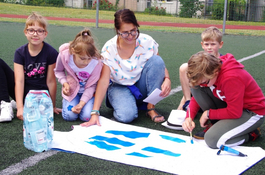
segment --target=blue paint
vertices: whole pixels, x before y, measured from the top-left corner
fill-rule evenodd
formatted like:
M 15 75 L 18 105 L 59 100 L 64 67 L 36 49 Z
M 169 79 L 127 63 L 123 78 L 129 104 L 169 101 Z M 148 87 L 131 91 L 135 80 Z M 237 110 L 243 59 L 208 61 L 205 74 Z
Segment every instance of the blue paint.
M 62 152 L 71 153 L 75 153 L 77 152 L 65 150 L 58 148 L 51 148 L 51 150 L 62 151 Z
M 178 138 L 165 135 L 160 135 L 163 139 L 173 141 L 179 143 L 186 143 L 186 141 Z
M 115 146 L 106 144 L 105 142 L 97 141 L 89 141 L 91 142 L 87 141 L 86 142 L 92 145 L 94 145 L 101 149 L 104 149 L 108 151 L 111 151 L 120 149 L 120 148 Z
M 224 145 L 222 145 L 221 144 L 220 149 L 217 153 L 218 156 L 221 152 L 222 151 L 226 151 L 233 154 L 237 155 L 241 157 L 245 157 L 248 156 L 234 149 Z
M 122 131 L 114 130 L 110 130 L 105 132 L 108 133 L 116 135 L 123 135 L 125 137 L 133 139 L 140 138 L 146 138 L 151 134 L 149 133 L 144 133 L 133 131 Z
M 71 110 L 73 107 L 74 106 L 70 105 L 67 107 L 68 111 L 72 111 Z
M 146 147 L 141 150 L 148 151 L 154 153 L 156 153 L 163 154 L 168 156 L 179 157 L 181 154 L 171 152 L 171 151 L 159 149 L 160 148 L 150 147 Z
M 135 144 L 130 142 L 119 140 L 121 139 L 115 138 L 110 138 L 102 136 L 96 136 L 92 137 L 89 139 L 93 139 L 101 141 L 105 141 L 112 144 L 117 144 L 125 147 L 129 147 L 135 145 Z
M 135 152 L 131 152 L 133 153 L 129 153 L 125 155 L 130 155 L 140 157 L 147 158 L 145 157 L 150 157 L 152 156 L 148 156 L 140 153 Z
M 194 144 L 193 139 L 191 140 L 191 144 Z

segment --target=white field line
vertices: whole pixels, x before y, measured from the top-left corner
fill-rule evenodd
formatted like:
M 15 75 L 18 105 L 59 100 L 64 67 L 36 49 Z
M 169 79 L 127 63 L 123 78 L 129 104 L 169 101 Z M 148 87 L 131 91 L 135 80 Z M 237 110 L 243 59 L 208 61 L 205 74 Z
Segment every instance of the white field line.
M 171 91 L 169 95 L 167 97 L 176 93 L 182 91 L 182 87 L 180 86 L 175 87 L 177 88 L 171 89 Z
M 0 175 L 12 175 L 17 174 L 21 172 L 29 167 L 33 166 L 39 162 L 40 161 L 54 155 L 58 153 L 58 151 L 51 151 L 50 149 L 50 151 L 42 153 L 37 154 L 28 158 L 23 160 L 19 163 L 12 165 L 1 171 L 0 170 Z M 238 61 L 238 62 L 242 62 L 246 60 L 254 58 L 260 55 L 265 53 L 265 50 L 264 50 L 260 52 L 247 57 L 243 58 L 239 60 Z M 169 96 L 174 94 L 182 90 L 181 86 L 177 86 L 176 88 L 172 89 L 169 95 Z
M 248 57 L 244 57 L 244 58 L 238 60 L 238 62 L 242 62 L 256 57 L 265 53 L 265 50 L 262 51 L 257 53 L 249 56 Z
M 40 161 L 54 155 L 58 153 L 60 151 L 49 150 L 49 151 L 41 153 L 38 153 L 35 155 L 23 160 L 20 162 L 10 166 L 5 169 L 1 171 L 0 170 L 0 175 L 13 175 L 18 174 L 29 167 L 33 166 L 39 162 Z

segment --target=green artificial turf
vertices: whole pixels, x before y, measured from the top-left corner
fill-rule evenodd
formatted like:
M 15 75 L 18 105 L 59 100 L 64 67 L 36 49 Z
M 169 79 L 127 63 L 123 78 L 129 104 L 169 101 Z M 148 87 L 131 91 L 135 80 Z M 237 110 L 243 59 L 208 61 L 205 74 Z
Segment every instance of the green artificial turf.
M 21 174 L 83 174 L 162 174 L 166 174 L 161 172 L 143 168 L 116 163 L 78 154 L 59 152 L 59 153 L 37 163 L 35 166 L 29 167 L 20 173 Z M 175 33 L 155 32 L 150 32 L 140 31 L 151 35 L 159 44 L 159 53 L 164 60 L 171 77 L 173 89 L 180 85 L 178 69 L 180 65 L 188 60 L 191 55 L 201 50 L 200 39 L 200 34 Z M 23 144 L 22 122 L 16 118 L 12 122 L 6 123 L 0 123 L 0 171 L 29 157 L 38 154 L 26 149 Z M 4 59 L 13 69 L 13 57 L 16 49 L 27 42 L 23 32 L 24 24 L 20 23 L 6 22 L 0 22 L 0 58 Z M 264 50 L 265 41 L 265 37 L 225 35 L 223 38 L 224 42 L 224 46 L 220 51 L 222 54 L 231 53 L 235 55 L 236 59 L 240 59 L 254 54 Z M 73 27 L 50 25 L 48 29 L 49 33 L 46 41 L 58 50 L 60 45 L 73 39 L 77 33 L 83 29 L 83 27 Z M 265 65 L 265 53 L 252 59 L 242 62 L 245 66 L 246 70 L 254 77 L 265 93 L 264 69 Z M 155 106 L 158 111 L 167 118 L 172 110 L 176 109 L 182 96 L 182 92 L 178 92 L 166 98 Z M 145 116 L 145 111 L 139 111 L 139 118 L 130 124 L 163 131 L 186 135 L 190 135 L 183 131 L 177 131 L 171 130 L 153 122 Z M 91 28 L 99 48 L 100 49 L 107 40 L 114 36 L 114 29 Z M 64 121 L 60 115 L 55 115 L 54 118 L 55 131 L 70 131 L 72 125 L 79 125 L 82 121 L 68 122 Z M 265 161 L 263 160 L 243 174 L 264 174 Z M 245 144 L 245 146 L 258 146 L 265 149 L 264 123 L 261 128 L 262 136 L 255 141 Z M 112 110 L 108 109 L 103 102 L 100 111 L 102 115 L 108 118 L 112 118 Z M 58 83 L 57 106 L 61 108 L 62 102 L 61 91 L 61 85 Z M 194 132 L 203 130 L 198 126 L 198 116 L 195 120 L 197 124 Z M 204 165 L 206 170 L 207 172 L 207 165 Z M 201 160 L 203 163 L 203 156 Z

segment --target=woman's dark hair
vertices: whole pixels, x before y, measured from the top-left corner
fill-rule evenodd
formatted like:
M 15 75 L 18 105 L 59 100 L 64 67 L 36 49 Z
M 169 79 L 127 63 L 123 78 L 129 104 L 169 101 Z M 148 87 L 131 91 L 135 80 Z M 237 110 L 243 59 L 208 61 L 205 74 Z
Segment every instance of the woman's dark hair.
M 117 35 L 118 34 L 118 30 L 119 30 L 122 24 L 122 23 L 126 23 L 130 24 L 131 23 L 138 28 L 139 27 L 141 26 L 139 25 L 135 16 L 134 12 L 128 9 L 121 9 L 123 10 L 119 10 L 114 14 L 115 20 L 114 18 L 114 23 L 116 31 Z

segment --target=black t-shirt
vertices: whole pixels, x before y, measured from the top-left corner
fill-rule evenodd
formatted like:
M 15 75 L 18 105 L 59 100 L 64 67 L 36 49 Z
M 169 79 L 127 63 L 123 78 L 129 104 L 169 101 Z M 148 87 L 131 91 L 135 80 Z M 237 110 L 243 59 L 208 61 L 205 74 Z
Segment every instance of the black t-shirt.
M 25 89 L 36 90 L 48 90 L 47 84 L 46 83 L 48 66 L 53 64 L 56 63 L 56 58 L 57 60 L 58 53 L 53 47 L 48 44 L 44 42 L 43 48 L 42 49 L 38 55 L 33 57 L 31 56 L 28 50 L 28 44 L 26 44 L 18 48 L 15 53 L 14 58 L 14 62 L 18 64 L 23 65 L 24 69 L 25 85 Z

